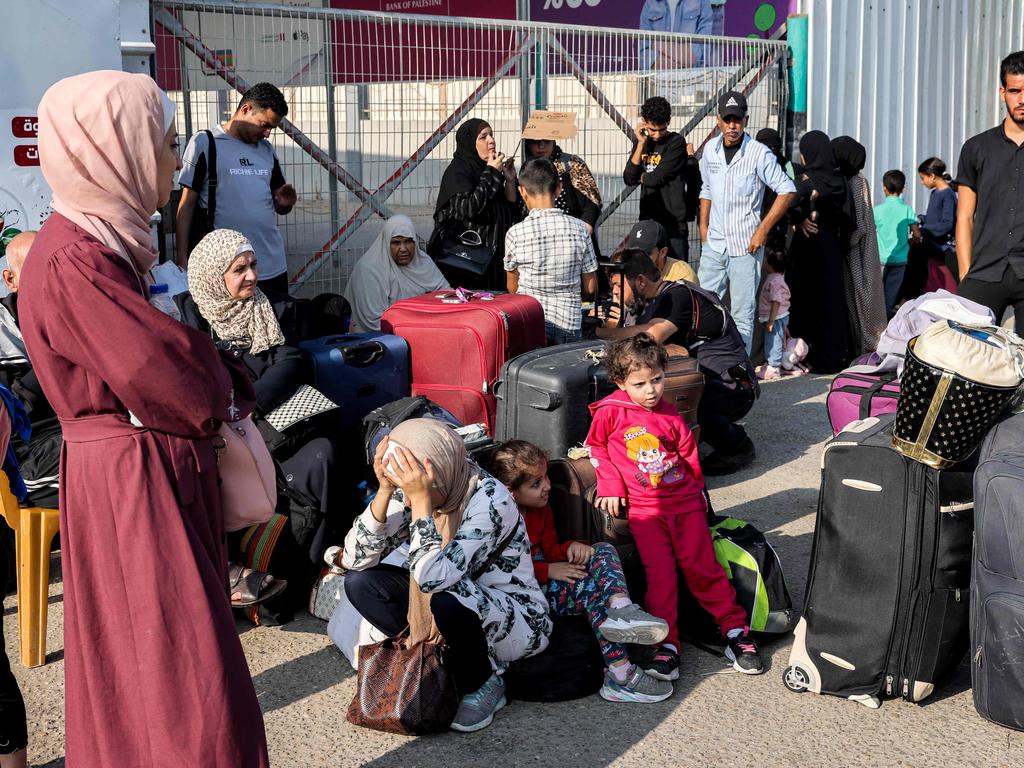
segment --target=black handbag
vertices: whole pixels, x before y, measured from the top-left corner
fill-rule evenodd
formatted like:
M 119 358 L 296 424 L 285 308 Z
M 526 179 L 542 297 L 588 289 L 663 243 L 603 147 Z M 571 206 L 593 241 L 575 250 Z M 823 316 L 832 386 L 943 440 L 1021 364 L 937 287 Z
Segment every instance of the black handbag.
M 443 241 L 441 255 L 437 260 L 438 265 L 469 272 L 476 276 L 482 276 L 487 272 L 496 254 L 492 247 L 484 243 L 479 233 L 473 230 L 467 230 L 457 237 L 447 238 Z

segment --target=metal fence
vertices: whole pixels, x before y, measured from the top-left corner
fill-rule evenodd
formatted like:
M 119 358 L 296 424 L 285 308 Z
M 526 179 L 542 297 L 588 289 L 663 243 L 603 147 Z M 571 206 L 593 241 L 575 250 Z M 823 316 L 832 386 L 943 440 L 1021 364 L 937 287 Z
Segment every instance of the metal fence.
M 597 180 L 605 203 L 599 243 L 607 254 L 621 241 L 637 217 L 638 196 L 621 180 L 641 102 L 650 95 L 665 95 L 673 105 L 672 126 L 699 149 L 714 135 L 716 95 L 733 88 L 747 94 L 752 132 L 762 127 L 784 128 L 787 101 L 785 43 L 763 40 L 718 38 L 539 24 L 222 2 L 153 2 L 158 81 L 179 104 L 178 129 L 184 137 L 227 119 L 247 85 L 268 80 L 283 90 L 289 105 L 288 119 L 271 137 L 287 179 L 295 185 L 301 197 L 292 214 L 278 219 L 285 238 L 293 289 L 299 294 L 342 290 L 352 267 L 379 232 L 383 219 L 398 212 L 411 216 L 423 241 L 429 238 L 436 195 L 444 171 L 454 152 L 454 130 L 467 117 L 482 117 L 492 124 L 501 152 L 515 152 L 526 118 L 534 108 L 577 113 L 578 137 L 561 143 L 565 151 L 584 158 Z

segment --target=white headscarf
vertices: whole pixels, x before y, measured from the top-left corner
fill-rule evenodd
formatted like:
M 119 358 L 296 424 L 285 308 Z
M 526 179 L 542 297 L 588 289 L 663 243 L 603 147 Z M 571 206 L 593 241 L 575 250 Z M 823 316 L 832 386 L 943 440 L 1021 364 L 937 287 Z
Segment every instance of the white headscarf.
M 387 220 L 380 235 L 356 264 L 346 289 L 346 298 L 352 307 L 353 330 L 357 332 L 379 331 L 381 315 L 396 301 L 450 287 L 430 257 L 419 248 L 414 225 L 409 216 L 397 215 Z M 407 237 L 416 241 L 416 253 L 408 266 L 399 267 L 392 258 L 390 244 L 392 237 Z

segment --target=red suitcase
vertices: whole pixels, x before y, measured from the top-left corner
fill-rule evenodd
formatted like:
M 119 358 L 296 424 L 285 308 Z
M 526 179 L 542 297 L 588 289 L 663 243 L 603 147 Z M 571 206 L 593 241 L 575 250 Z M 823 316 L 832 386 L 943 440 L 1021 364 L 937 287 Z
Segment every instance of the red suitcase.
M 381 331 L 403 337 L 410 346 L 412 395 L 423 395 L 451 412 L 465 424 L 483 423 L 492 436 L 496 407 L 493 390 L 503 365 L 509 359 L 545 345 L 544 315 L 540 303 L 530 296 L 502 294 L 486 300 L 474 295 L 468 302 L 460 302 L 452 291 L 446 290 L 396 302 L 381 317 Z

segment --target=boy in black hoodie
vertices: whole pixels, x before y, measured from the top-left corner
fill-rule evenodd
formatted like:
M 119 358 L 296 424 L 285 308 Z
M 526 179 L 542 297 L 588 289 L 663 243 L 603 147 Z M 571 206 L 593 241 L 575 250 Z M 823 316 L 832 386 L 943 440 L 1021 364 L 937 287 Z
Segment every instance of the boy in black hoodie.
M 655 220 L 665 228 L 669 236 L 670 256 L 688 262 L 688 222 L 693 220 L 701 184 L 699 168 L 683 136 L 667 129 L 671 118 L 671 105 L 664 97 L 651 97 L 641 107 L 641 119 L 635 129 L 636 143 L 623 172 L 624 182 L 630 186 L 641 185 L 639 220 Z

